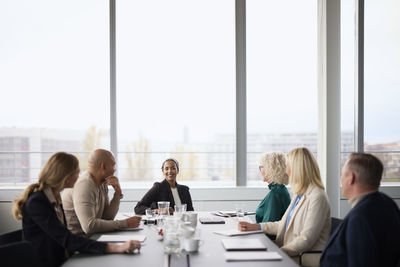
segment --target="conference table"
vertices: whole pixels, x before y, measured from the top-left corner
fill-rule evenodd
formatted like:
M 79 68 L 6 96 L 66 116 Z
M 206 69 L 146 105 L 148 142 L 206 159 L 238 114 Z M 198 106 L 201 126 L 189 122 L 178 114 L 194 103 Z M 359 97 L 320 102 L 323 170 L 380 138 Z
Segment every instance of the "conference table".
M 143 229 L 139 231 L 118 231 L 106 234 L 121 235 L 145 235 L 146 238 L 139 253 L 129 254 L 110 254 L 104 255 L 82 254 L 75 254 L 62 265 L 65 267 L 85 267 L 92 266 L 99 267 L 108 266 L 123 267 L 127 266 L 144 267 L 150 266 L 177 267 L 211 267 L 215 266 L 236 267 L 240 266 L 265 267 L 291 267 L 299 266 L 289 257 L 283 252 L 263 233 L 228 237 L 214 233 L 214 231 L 233 229 L 237 229 L 237 218 L 233 217 L 229 218 L 223 218 L 226 224 L 205 224 L 197 223 L 197 228 L 200 229 L 200 236 L 203 241 L 198 252 L 188 253 L 168 254 L 164 253 L 164 246 L 157 232 L 157 226 L 141 224 L 139 227 Z M 249 238 L 258 239 L 267 246 L 267 251 L 274 251 L 282 256 L 282 260 L 266 261 L 226 261 L 224 255 L 226 252 L 220 240 L 230 238 L 245 239 Z M 208 217 L 206 218 L 217 217 L 209 212 L 198 212 L 198 217 Z M 123 218 L 125 214 L 118 213 L 117 218 Z M 96 234 L 91 238 L 96 239 L 101 235 Z

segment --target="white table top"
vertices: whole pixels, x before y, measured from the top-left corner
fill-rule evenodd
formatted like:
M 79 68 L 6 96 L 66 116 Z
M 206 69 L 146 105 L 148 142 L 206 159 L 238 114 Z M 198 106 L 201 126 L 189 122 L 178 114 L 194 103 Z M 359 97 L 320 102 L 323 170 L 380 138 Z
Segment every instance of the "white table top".
M 185 254 L 171 256 L 169 264 L 170 267 L 203 267 L 224 266 L 235 267 L 239 266 L 266 267 L 292 267 L 299 266 L 284 253 L 263 233 L 250 235 L 229 237 L 212 233 L 217 230 L 232 229 L 237 228 L 237 222 L 236 218 L 224 218 L 226 224 L 201 224 L 198 222 L 197 227 L 201 229 L 201 238 L 204 241 L 198 252 L 189 254 L 189 265 Z M 168 267 L 168 255 L 164 253 L 163 246 L 163 242 L 158 239 L 157 230 L 155 226 L 150 226 L 141 224 L 142 231 L 120 231 L 114 232 L 111 234 L 126 235 L 146 235 L 147 237 L 142 246 L 140 254 L 114 254 L 102 255 L 76 254 L 63 264 L 64 267 L 86 267 L 93 266 L 97 267 L 114 266 L 118 267 L 131 266 L 143 267 L 152 266 L 163 266 Z M 253 238 L 259 239 L 267 245 L 268 251 L 275 251 L 282 255 L 283 259 L 279 261 L 263 261 L 241 262 L 226 262 L 224 256 L 225 250 L 222 245 L 221 239 L 234 238 L 240 239 Z M 208 212 L 199 212 L 199 217 L 216 217 Z M 123 218 L 123 214 L 119 214 L 118 217 Z M 100 237 L 95 235 L 94 238 Z

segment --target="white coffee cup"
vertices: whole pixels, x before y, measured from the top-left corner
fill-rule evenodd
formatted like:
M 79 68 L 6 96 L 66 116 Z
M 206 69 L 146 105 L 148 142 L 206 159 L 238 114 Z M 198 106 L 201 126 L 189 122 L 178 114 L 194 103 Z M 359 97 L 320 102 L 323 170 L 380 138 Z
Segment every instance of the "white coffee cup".
M 188 225 L 181 225 L 180 230 L 180 232 L 179 230 L 181 236 L 185 238 L 190 238 L 194 235 L 195 231 L 196 230 L 192 227 Z
M 199 247 L 202 243 L 203 242 L 199 239 L 184 239 L 183 243 L 183 247 L 186 252 L 197 252 L 199 249 Z

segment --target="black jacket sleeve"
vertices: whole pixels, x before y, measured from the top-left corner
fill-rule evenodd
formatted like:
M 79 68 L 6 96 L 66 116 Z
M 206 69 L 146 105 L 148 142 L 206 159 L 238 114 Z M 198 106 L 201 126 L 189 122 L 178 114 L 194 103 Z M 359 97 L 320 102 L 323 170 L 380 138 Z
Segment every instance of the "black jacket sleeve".
M 60 222 L 51 203 L 48 200 L 44 193 L 39 191 L 32 194 L 28 199 L 23 208 L 23 226 L 24 238 L 32 243 L 38 262 L 45 266 L 50 265 L 59 265 L 64 259 L 64 248 L 71 254 L 76 251 L 87 253 L 104 253 L 107 245 L 106 243 L 99 242 L 83 237 L 72 234 L 65 225 Z
M 160 183 L 156 182 L 153 186 L 143 197 L 137 204 L 134 209 L 135 213 L 136 214 L 141 215 L 145 214 L 145 210 L 148 208 L 156 208 L 153 203 L 157 201 L 159 197 L 160 193 Z

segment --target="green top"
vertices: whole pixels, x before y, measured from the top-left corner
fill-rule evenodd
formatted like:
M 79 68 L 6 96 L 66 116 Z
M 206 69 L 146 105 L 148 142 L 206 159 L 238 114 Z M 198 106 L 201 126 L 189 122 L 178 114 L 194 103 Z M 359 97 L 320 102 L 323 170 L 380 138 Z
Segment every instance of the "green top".
M 259 205 L 256 210 L 256 223 L 279 221 L 284 214 L 290 203 L 290 196 L 284 184 L 276 184 L 272 183 L 268 185 L 270 191 Z

